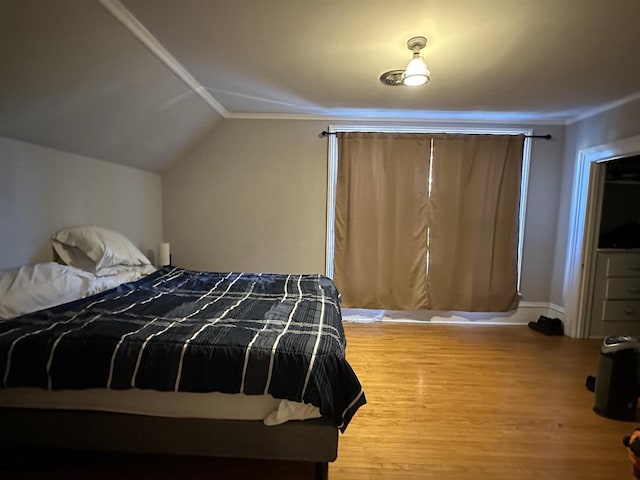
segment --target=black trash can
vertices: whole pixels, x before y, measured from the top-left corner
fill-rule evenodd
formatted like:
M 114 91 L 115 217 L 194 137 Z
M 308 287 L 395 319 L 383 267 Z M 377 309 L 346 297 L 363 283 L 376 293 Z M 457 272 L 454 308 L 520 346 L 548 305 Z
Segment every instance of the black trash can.
M 638 398 L 640 392 L 638 375 L 639 371 L 638 365 L 640 348 L 640 337 L 620 336 L 611 336 L 604 339 L 601 348 L 595 384 L 595 403 L 593 410 L 598 414 L 608 418 L 623 420 L 635 420 Z

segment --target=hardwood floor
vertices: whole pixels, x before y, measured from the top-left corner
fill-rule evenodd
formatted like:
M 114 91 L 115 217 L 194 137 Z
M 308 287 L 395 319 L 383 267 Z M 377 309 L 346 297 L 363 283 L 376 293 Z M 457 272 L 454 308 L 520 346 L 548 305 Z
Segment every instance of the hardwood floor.
M 341 440 L 338 459 L 330 468 L 331 480 L 382 479 L 620 479 L 631 478 L 632 467 L 620 440 L 637 425 L 603 418 L 592 412 L 594 396 L 584 385 L 586 376 L 596 372 L 600 341 L 574 340 L 567 337 L 548 337 L 521 326 L 467 326 L 396 324 L 347 324 L 347 357 L 363 383 L 368 403 L 358 414 Z
M 345 328 L 348 341 L 347 356 L 364 387 L 368 402 L 358 413 L 340 440 L 338 459 L 329 468 L 329 480 L 461 479 L 632 479 L 632 467 L 620 440 L 637 426 L 635 422 L 620 422 L 601 417 L 592 412 L 593 396 L 584 386 L 586 375 L 595 374 L 600 342 L 559 337 L 547 337 L 522 326 L 465 326 L 422 324 L 362 324 L 346 323 Z M 282 480 L 312 478 L 312 468 L 304 464 L 195 458 L 110 455 L 49 455 L 14 460 L 9 468 L 0 468 L 0 479 L 156 479 L 232 479 L 270 478 Z

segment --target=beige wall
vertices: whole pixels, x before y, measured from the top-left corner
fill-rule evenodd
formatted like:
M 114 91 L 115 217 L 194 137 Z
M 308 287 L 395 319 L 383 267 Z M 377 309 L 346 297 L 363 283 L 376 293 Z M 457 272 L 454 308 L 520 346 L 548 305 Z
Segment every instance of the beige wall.
M 14 268 L 23 265 L 53 260 L 49 239 L 57 230 L 65 227 L 90 224 L 114 229 L 123 233 L 146 254 L 155 249 L 161 238 L 162 228 L 160 175 L 127 167 L 0 137 L 0 269 Z
M 522 301 L 549 302 L 550 280 L 553 268 L 553 255 L 556 238 L 556 230 L 562 163 L 562 156 L 564 149 L 564 127 L 560 126 L 535 127 L 537 132 L 552 134 L 552 139 L 548 141 L 539 139 L 532 142 L 531 158 L 525 224 L 521 285 Z
M 319 272 L 324 271 L 326 165 L 326 141 L 317 137 L 323 126 L 316 122 L 227 120 L 220 124 L 206 140 L 181 161 L 162 174 L 165 240 L 171 242 L 174 264 L 189 268 L 220 271 Z
M 324 272 L 326 214 L 327 140 L 319 137 L 319 132 L 327 127 L 326 122 L 286 120 L 224 120 L 206 140 L 171 168 L 163 173 L 163 211 L 165 240 L 171 242 L 174 263 L 188 268 L 227 271 Z M 554 248 L 556 239 L 557 209 L 564 144 L 564 126 L 535 126 L 536 133 L 552 133 L 553 141 L 537 140 L 533 141 L 524 246 L 522 283 L 523 301 L 548 302 Z
M 563 289 L 571 206 L 571 200 L 577 156 L 580 150 L 612 142 L 640 134 L 640 99 L 622 106 L 606 111 L 598 115 L 573 123 L 567 127 L 566 146 L 563 158 L 563 164 L 560 193 L 556 242 L 551 281 L 551 291 L 550 296 L 551 302 L 564 306 L 565 296 Z
M 59 228 L 83 224 L 99 224 L 123 232 L 147 254 L 152 254 L 159 240 L 171 241 L 174 263 L 190 268 L 214 270 L 302 272 L 324 272 L 327 142 L 318 135 L 327 126 L 326 122 L 286 120 L 225 120 L 179 162 L 163 173 L 161 192 L 160 175 L 0 137 L 0 269 L 52 259 L 48 239 Z M 640 104 L 639 100 L 567 126 L 535 126 L 536 133 L 552 133 L 553 141 L 537 140 L 533 142 L 525 233 L 522 280 L 523 300 L 564 305 L 563 287 L 573 178 L 577 152 L 582 149 L 640 134 Z

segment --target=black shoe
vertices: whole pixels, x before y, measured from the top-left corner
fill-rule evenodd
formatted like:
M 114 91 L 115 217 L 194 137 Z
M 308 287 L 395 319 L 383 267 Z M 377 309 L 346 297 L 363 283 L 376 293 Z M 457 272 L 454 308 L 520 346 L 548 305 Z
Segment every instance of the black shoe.
M 595 386 L 596 378 L 593 376 L 589 375 L 588 377 L 587 375 L 585 382 L 585 386 L 590 392 L 594 392 L 595 390 Z
M 540 316 L 537 322 L 528 322 L 528 327 L 545 335 L 552 336 L 563 336 L 563 325 L 561 321 L 557 318 L 552 319 L 544 316 Z
M 564 330 L 563 323 L 560 319 L 556 318 L 552 319 L 552 320 L 554 328 L 554 335 L 559 336 L 563 336 L 564 334 Z
M 544 334 L 550 335 L 552 330 L 551 319 L 544 316 L 540 316 L 538 320 L 534 323 L 533 321 L 528 323 L 529 328 Z

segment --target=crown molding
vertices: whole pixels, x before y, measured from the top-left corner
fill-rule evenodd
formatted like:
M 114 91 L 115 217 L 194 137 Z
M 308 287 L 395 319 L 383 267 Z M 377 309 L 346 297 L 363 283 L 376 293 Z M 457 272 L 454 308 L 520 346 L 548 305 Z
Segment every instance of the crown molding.
M 637 92 L 605 104 L 599 106 L 595 108 L 574 117 L 567 121 L 566 125 L 570 125 L 576 122 L 584 120 L 605 112 L 632 102 L 636 100 L 640 99 L 640 92 Z
M 162 45 L 140 21 L 118 0 L 96 0 L 109 12 L 162 62 L 222 117 L 229 118 L 229 113 L 225 107 L 216 100 L 187 70 L 169 51 L 165 49 Z
M 440 112 L 425 111 L 412 115 L 364 115 L 358 116 L 351 115 L 347 116 L 319 114 L 295 114 L 259 113 L 229 113 L 226 118 L 232 120 L 285 120 L 339 122 L 397 122 L 420 123 L 455 124 L 482 125 L 532 125 L 563 126 L 567 124 L 567 119 L 537 117 L 512 119 L 500 118 L 490 118 L 491 112 L 487 112 L 487 117 L 478 118 L 477 112 L 473 112 L 474 117 L 455 116 L 455 112 L 447 112 L 452 116 L 444 115 Z

